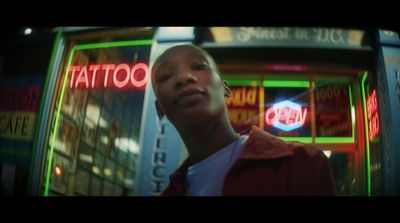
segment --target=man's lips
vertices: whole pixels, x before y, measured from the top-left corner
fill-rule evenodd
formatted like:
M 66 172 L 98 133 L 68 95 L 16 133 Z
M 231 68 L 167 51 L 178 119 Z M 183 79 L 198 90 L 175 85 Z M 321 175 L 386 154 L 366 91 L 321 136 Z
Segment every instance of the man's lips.
M 195 88 L 191 88 L 191 89 L 184 90 L 178 93 L 179 94 L 175 97 L 174 102 L 175 103 L 176 103 L 180 100 L 186 97 L 198 94 L 202 94 L 203 95 L 205 94 L 204 90 L 199 89 Z

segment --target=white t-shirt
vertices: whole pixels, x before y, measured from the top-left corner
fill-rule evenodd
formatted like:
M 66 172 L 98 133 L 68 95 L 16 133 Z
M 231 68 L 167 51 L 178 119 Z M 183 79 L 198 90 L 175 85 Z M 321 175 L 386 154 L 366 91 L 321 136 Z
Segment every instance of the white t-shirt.
M 243 146 L 248 137 L 249 136 L 241 136 L 239 139 L 226 146 L 222 149 L 213 154 L 206 159 L 200 162 L 189 167 L 186 177 L 187 196 L 218 196 L 222 195 L 222 191 L 225 178 L 226 174 L 238 158 L 242 152 L 244 146 Z

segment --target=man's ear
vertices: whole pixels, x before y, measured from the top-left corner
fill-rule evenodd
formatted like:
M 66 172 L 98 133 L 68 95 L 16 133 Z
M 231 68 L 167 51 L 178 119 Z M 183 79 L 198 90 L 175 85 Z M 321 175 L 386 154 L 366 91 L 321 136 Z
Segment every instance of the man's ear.
M 223 83 L 224 87 L 224 96 L 230 97 L 231 95 L 231 90 L 228 85 L 226 81 L 224 79 Z
M 158 101 L 156 99 L 155 103 L 156 111 L 157 111 L 157 115 L 160 121 L 164 116 L 164 112 L 161 107 Z

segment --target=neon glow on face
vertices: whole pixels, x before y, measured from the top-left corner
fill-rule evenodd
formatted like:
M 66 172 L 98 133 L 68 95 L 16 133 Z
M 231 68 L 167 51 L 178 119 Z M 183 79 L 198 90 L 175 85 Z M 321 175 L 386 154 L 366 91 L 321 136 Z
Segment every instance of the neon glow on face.
M 307 112 L 307 107 L 302 111 L 301 107 L 300 105 L 287 100 L 280 102 L 275 104 L 266 111 L 265 116 L 265 121 L 267 125 L 271 125 L 287 132 L 301 127 L 304 123 L 306 118 Z

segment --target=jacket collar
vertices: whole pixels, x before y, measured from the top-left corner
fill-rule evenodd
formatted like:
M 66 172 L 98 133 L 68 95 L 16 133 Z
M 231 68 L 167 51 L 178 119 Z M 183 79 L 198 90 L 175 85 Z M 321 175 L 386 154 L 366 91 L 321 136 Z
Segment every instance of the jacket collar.
M 246 142 L 244 146 L 243 152 L 239 158 L 239 160 L 253 160 L 272 159 L 276 159 L 291 156 L 293 156 L 293 152 L 289 149 L 286 143 L 277 137 L 268 133 L 253 125 L 250 130 L 249 137 Z M 192 164 L 189 158 L 186 158 L 177 170 L 170 176 L 170 180 L 177 190 L 178 194 L 185 194 L 185 186 L 186 174 L 187 170 Z
M 258 160 L 261 159 L 275 159 L 293 155 L 293 152 L 290 150 L 285 142 L 277 137 L 268 133 L 253 125 L 249 134 L 249 137 L 247 141 L 244 146 L 243 152 L 240 157 L 240 159 L 245 159 L 249 160 L 254 159 Z

